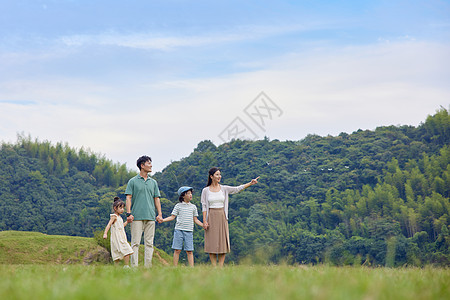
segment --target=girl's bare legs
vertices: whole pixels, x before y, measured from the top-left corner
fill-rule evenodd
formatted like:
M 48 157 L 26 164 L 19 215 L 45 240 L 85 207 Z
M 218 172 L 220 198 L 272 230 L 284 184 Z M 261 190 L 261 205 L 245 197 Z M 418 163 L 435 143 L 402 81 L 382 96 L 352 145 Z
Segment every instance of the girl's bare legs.
M 125 257 L 124 255 L 123 261 L 124 259 L 124 264 L 125 266 L 129 266 L 130 255 L 126 255 Z
M 174 266 L 177 266 L 178 265 L 179 257 L 181 250 L 179 250 L 175 249 L 174 252 L 173 258 L 173 262 Z
M 194 265 L 194 260 L 193 251 L 186 251 L 188 262 L 190 267 L 193 267 Z
M 209 253 L 209 255 L 211 262 L 212 265 L 215 266 L 217 265 L 217 254 L 213 253 Z
M 227 254 L 223 253 L 222 254 L 218 254 L 218 258 L 219 266 L 222 267 L 223 267 L 225 259 L 225 255 Z
M 124 265 L 124 267 L 128 266 L 129 268 L 129 261 L 130 255 L 127 255 L 123 257 Z M 121 259 L 118 259 L 114 261 L 114 264 L 117 265 L 120 263 Z

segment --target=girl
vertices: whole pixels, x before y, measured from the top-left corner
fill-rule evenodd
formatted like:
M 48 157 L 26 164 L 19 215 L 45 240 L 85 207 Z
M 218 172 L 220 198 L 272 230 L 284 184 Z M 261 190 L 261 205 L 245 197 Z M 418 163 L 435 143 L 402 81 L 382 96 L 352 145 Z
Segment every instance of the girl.
M 114 262 L 117 263 L 123 259 L 125 264 L 125 267 L 129 267 L 129 258 L 133 251 L 130 245 L 128 244 L 126 234 L 124 228 L 128 222 L 123 223 L 121 215 L 124 211 L 125 203 L 121 201 L 119 197 L 115 197 L 113 205 L 114 214 L 110 214 L 110 218 L 109 222 L 106 227 L 104 233 L 103 238 L 106 239 L 108 231 L 111 227 L 111 235 L 110 239 L 111 243 L 111 255 Z
M 203 226 L 205 230 L 205 239 L 204 246 L 205 252 L 209 254 L 212 265 L 216 265 L 218 260 L 219 266 L 223 266 L 226 253 L 230 252 L 230 248 L 228 222 L 228 195 L 237 193 L 250 186 L 257 184 L 259 177 L 256 178 L 245 184 L 236 187 L 219 184 L 222 176 L 219 168 L 210 168 L 207 185 L 202 191 L 201 199 L 203 218 Z

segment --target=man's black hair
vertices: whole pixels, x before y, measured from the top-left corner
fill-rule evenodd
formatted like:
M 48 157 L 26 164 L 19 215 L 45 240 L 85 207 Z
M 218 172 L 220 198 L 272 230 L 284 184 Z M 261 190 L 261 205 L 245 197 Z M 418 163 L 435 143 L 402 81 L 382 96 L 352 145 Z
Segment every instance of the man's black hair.
M 137 167 L 138 167 L 140 171 L 141 169 L 141 165 L 146 162 L 149 161 L 151 162 L 152 161 L 151 157 L 145 155 L 140 157 L 139 157 L 137 161 Z

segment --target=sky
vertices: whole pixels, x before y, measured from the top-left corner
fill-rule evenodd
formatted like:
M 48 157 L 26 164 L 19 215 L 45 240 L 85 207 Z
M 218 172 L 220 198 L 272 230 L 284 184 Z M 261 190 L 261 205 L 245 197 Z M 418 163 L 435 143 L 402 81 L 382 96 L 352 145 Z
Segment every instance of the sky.
M 15 144 L 18 135 L 30 136 L 41 141 L 61 142 L 77 149 L 83 147 L 137 171 L 136 160 L 141 155 L 152 156 L 154 172 L 163 170 L 167 165 L 189 155 L 201 141 L 210 140 L 217 146 L 234 138 L 257 140 L 264 138 L 296 141 L 305 138 L 308 134 L 335 135 L 390 125 L 408 125 L 417 126 L 441 107 L 450 108 L 450 1 L 311 1 L 254 1 L 96 0 L 0 0 L 0 141 Z

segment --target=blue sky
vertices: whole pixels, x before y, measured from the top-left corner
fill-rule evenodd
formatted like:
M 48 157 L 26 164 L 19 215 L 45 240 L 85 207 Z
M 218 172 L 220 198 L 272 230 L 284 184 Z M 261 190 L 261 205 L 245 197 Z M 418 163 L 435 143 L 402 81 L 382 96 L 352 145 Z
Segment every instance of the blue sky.
M 168 163 L 189 155 L 200 141 L 208 139 L 219 145 L 228 139 L 220 134 L 229 129 L 237 129 L 244 137 L 286 140 L 300 140 L 308 134 L 330 135 L 387 125 L 417 125 L 441 106 L 448 108 L 450 103 L 450 1 L 97 1 L 55 0 L 51 1 L 7 0 L 0 2 L 0 140 L 14 142 L 18 133 L 53 142 L 66 142 L 74 148 L 85 147 L 132 168 L 137 157 L 144 153 L 153 157 L 155 171 L 162 170 Z M 258 127 L 248 109 L 264 109 L 258 96 L 262 91 L 279 110 L 273 116 L 266 110 L 264 127 Z

